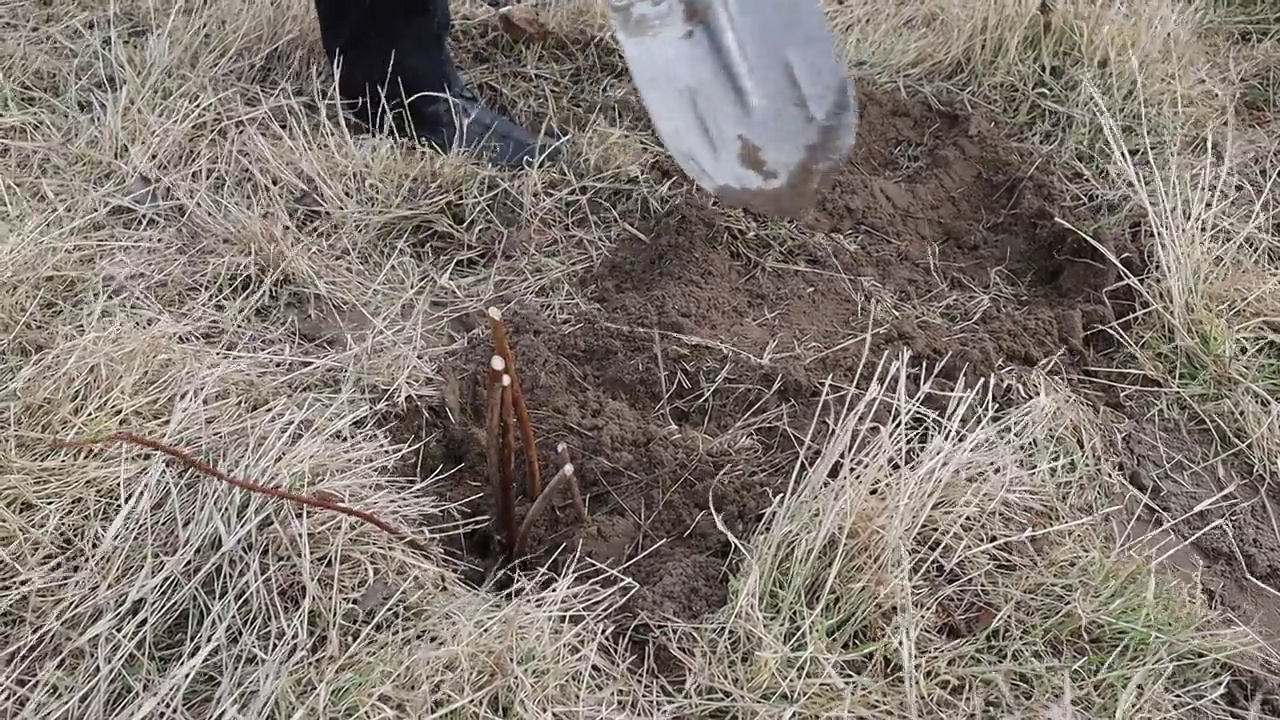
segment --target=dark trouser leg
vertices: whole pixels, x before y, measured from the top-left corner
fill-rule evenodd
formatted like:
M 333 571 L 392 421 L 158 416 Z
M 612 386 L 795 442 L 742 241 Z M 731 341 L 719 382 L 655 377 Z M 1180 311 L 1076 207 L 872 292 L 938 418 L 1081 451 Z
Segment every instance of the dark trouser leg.
M 448 0 L 315 0 L 324 48 L 331 65 L 336 63 L 338 92 L 354 117 L 378 131 L 390 126 L 401 133 L 412 134 L 446 151 L 456 144 L 488 153 L 499 164 L 517 166 L 545 151 L 540 139 L 483 106 L 462 80 L 448 53 L 447 42 L 451 21 Z M 424 93 L 448 93 L 452 100 Z

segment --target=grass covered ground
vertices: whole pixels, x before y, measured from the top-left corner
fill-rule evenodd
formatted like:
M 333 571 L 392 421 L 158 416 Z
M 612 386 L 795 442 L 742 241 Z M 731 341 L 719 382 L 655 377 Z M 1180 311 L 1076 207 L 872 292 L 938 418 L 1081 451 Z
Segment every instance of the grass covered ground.
M 308 1 L 0 0 L 0 585 L 0 704 L 18 717 L 725 717 L 1277 717 L 1280 536 L 1271 481 L 1280 466 L 1280 232 L 1272 191 L 1280 165 L 1280 9 L 1263 1 L 830 0 L 830 18 L 847 46 L 864 105 L 859 155 L 814 217 L 792 223 L 722 209 L 673 169 L 649 128 L 597 3 L 534 3 L 551 35 L 523 44 L 503 35 L 490 7 L 456 3 L 455 50 L 483 96 L 532 126 L 547 121 L 569 135 L 570 163 L 513 176 L 366 134 L 339 119 L 311 5 Z M 491 305 L 508 308 L 549 458 L 553 439 L 574 446 L 596 524 L 577 538 L 626 541 L 610 558 L 568 546 L 505 594 L 478 587 L 448 550 L 484 505 L 430 453 L 445 440 L 422 419 L 437 404 L 468 409 L 469 358 L 488 338 L 471 316 Z M 52 448 L 47 440 L 128 431 L 188 450 L 235 477 L 340 499 L 408 530 L 430 547 L 423 554 L 355 520 L 243 492 L 135 447 Z M 697 596 L 696 613 L 671 600 Z

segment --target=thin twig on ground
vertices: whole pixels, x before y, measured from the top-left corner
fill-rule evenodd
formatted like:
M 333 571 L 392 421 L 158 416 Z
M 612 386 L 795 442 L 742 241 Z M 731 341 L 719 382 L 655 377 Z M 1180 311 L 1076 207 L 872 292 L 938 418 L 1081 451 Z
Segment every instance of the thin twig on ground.
M 74 449 L 114 441 L 149 449 L 170 456 L 191 469 L 245 491 L 281 499 L 301 505 L 333 511 L 365 522 L 396 538 L 404 540 L 410 547 L 421 552 L 428 552 L 428 548 L 405 530 L 396 527 L 371 514 L 315 494 L 308 496 L 232 477 L 212 465 L 197 459 L 187 452 L 155 440 L 139 436 L 129 432 L 120 431 L 107 435 L 73 440 L 49 439 L 49 444 L 59 448 Z
M 491 324 L 495 353 L 503 358 L 506 364 L 506 371 L 512 378 L 512 401 L 514 410 L 520 425 L 521 439 L 524 446 L 528 485 L 530 497 L 536 499 L 543 491 L 540 467 L 531 418 L 524 397 L 521 383 L 505 324 L 499 309 L 491 306 L 487 312 Z

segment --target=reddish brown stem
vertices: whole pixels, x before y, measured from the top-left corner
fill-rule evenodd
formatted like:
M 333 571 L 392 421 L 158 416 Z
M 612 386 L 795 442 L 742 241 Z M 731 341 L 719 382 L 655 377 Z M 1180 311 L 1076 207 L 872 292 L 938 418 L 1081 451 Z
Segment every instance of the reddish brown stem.
M 501 470 L 502 475 L 501 484 L 502 494 L 500 499 L 506 531 L 506 543 L 509 559 L 515 559 L 520 556 L 517 550 L 518 539 L 515 500 L 516 485 L 515 480 L 515 415 L 513 407 L 513 389 L 510 376 L 503 376 L 501 403 L 503 424 Z
M 48 441 L 53 447 L 66 448 L 80 448 L 111 441 L 120 442 L 152 450 L 172 457 L 190 469 L 222 481 L 237 488 L 250 492 L 281 499 L 301 505 L 333 511 L 357 519 L 373 526 L 392 536 L 403 540 L 411 547 L 422 552 L 428 552 L 426 546 L 411 536 L 404 530 L 395 527 L 371 514 L 316 495 L 306 496 L 232 477 L 213 466 L 197 459 L 186 452 L 163 443 L 127 432 L 122 431 L 103 436 L 73 440 L 52 439 Z
M 543 491 L 541 474 L 532 422 L 525 400 L 520 379 L 505 324 L 499 309 L 491 307 L 488 311 L 494 343 L 495 352 L 504 359 L 508 373 L 512 379 L 512 400 L 515 413 L 519 421 L 522 443 L 524 447 L 526 468 L 530 496 L 536 499 Z
M 495 534 L 501 532 L 505 538 L 507 554 L 513 552 L 516 535 L 514 505 L 514 491 L 510 476 L 504 475 L 504 436 L 502 429 L 504 389 L 505 362 L 500 356 L 496 355 L 491 358 L 488 376 L 488 397 L 486 422 L 487 460 L 490 484 L 493 489 L 495 505 Z

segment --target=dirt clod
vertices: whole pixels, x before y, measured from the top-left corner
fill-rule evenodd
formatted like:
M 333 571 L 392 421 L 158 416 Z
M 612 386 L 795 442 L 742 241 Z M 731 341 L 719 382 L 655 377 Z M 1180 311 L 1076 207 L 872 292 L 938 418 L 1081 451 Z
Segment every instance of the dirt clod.
M 537 11 L 531 7 L 520 5 L 510 5 L 499 10 L 497 14 L 498 24 L 503 33 L 517 41 L 532 41 L 536 42 L 544 40 L 548 37 L 549 31 L 543 19 Z

